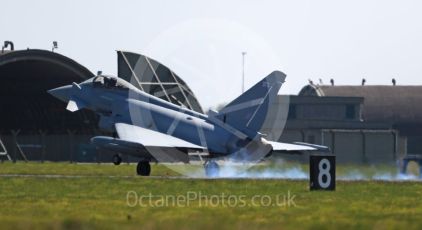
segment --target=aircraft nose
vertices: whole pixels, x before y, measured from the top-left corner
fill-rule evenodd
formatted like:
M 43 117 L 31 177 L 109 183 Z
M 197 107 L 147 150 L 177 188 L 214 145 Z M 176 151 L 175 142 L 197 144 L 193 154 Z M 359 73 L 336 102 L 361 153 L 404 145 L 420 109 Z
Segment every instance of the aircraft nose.
M 47 91 L 48 93 L 61 100 L 65 102 L 68 102 L 71 95 L 72 86 L 71 85 L 67 85 L 65 86 L 64 86 L 52 89 Z

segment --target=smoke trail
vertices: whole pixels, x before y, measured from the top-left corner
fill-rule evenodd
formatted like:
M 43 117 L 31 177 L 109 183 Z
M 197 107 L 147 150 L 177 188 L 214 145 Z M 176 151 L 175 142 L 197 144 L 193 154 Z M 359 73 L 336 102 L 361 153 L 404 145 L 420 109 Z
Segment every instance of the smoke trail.
M 338 178 L 338 179 L 348 181 L 368 180 L 369 180 L 369 178 L 358 170 L 352 170 L 347 172 L 343 175 L 340 175 Z
M 276 163 L 277 167 L 270 165 L 262 165 L 260 169 L 247 170 L 251 166 L 242 167 L 237 164 L 228 163 L 220 165 L 220 173 L 219 177 L 224 178 L 260 178 L 299 179 L 303 180 L 309 178 L 309 172 L 298 166 L 293 166 L 282 161 Z M 370 180 L 379 181 L 422 181 L 422 178 L 416 175 L 410 174 L 401 174 L 398 170 L 389 171 L 378 169 L 375 167 L 369 167 L 369 171 L 364 169 L 352 169 L 341 172 L 338 174 L 337 179 L 343 181 L 372 181 Z
M 220 168 L 219 178 L 247 178 L 280 179 L 292 179 L 305 180 L 309 178 L 309 172 L 306 166 L 299 164 L 286 162 L 282 160 L 278 160 L 271 163 L 263 163 L 253 164 L 239 163 L 228 161 L 222 161 L 218 163 Z M 422 177 L 412 174 L 403 174 L 399 172 L 399 170 L 393 167 L 385 166 L 339 166 L 336 174 L 336 180 L 343 181 L 422 181 Z M 204 170 L 202 165 L 198 164 L 194 167 L 181 167 L 176 165 L 174 170 L 180 171 L 180 168 L 187 170 L 180 174 L 184 175 L 189 175 L 189 177 L 200 178 L 205 178 Z
M 372 178 L 372 180 L 376 180 L 391 181 L 401 181 L 408 180 L 412 181 L 419 180 L 421 179 L 415 175 L 398 173 L 394 174 L 388 173 L 376 173 Z
M 364 173 L 358 170 L 347 171 L 344 175 L 339 175 L 338 179 L 340 180 L 347 181 L 354 181 L 363 180 L 368 181 L 372 180 L 381 181 L 421 181 L 421 178 L 415 175 L 411 174 L 403 174 L 399 172 L 375 172 L 374 174 L 370 175 Z
M 225 178 L 269 178 L 292 179 L 308 179 L 308 174 L 299 167 L 294 167 L 282 169 L 273 169 L 253 170 L 251 171 L 247 170 L 243 170 L 239 168 L 228 165 L 224 165 L 224 166 L 220 168 L 220 172 L 219 176 Z

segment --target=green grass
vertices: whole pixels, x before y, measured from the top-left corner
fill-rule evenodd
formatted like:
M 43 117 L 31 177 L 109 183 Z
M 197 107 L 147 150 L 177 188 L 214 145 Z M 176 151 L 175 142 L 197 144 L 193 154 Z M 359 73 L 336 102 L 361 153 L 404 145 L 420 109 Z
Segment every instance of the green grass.
M 214 180 L 198 179 L 141 178 L 134 175 L 135 165 L 121 165 L 117 167 L 107 164 L 31 163 L 2 163 L 0 167 L 0 174 L 33 174 L 84 175 L 88 177 L 64 178 L 22 177 L 0 177 L 0 229 L 90 229 L 94 228 L 107 229 L 125 228 L 134 229 L 294 229 L 302 228 L 309 229 L 369 228 L 378 229 L 420 229 L 422 225 L 422 183 L 414 182 L 377 182 L 373 181 L 337 182 L 337 190 L 333 192 L 309 192 L 308 181 L 248 179 L 218 179 Z M 182 202 L 180 207 L 171 203 L 165 207 L 160 207 L 161 195 L 182 197 L 191 192 L 202 194 L 202 199 L 192 199 L 188 204 Z M 295 205 L 271 205 L 267 206 L 251 201 L 257 195 L 265 196 L 275 202 L 278 197 L 289 194 L 294 197 Z M 138 196 L 151 194 L 156 196 L 152 199 L 152 205 L 130 207 L 127 203 L 127 195 L 129 191 L 135 192 Z M 152 165 L 154 175 L 177 175 L 162 165 Z M 243 197 L 244 203 L 230 207 L 228 195 L 236 196 L 238 200 Z M 218 196 L 220 203 L 214 206 L 215 199 L 211 196 Z M 110 175 L 127 176 L 125 177 L 106 177 Z M 134 198 L 129 200 L 133 206 Z M 345 170 L 340 166 L 338 171 Z

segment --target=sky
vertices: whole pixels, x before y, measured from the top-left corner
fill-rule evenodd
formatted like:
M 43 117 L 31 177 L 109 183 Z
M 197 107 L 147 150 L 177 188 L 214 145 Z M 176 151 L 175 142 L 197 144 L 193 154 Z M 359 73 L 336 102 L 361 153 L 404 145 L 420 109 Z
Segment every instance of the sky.
M 326 84 L 333 78 L 336 85 L 358 85 L 364 77 L 367 84 L 390 84 L 393 77 L 401 85 L 422 84 L 422 2 L 407 0 L 396 1 L 386 0 L 381 1 L 363 0 L 348 1 L 336 0 L 293 0 L 289 1 L 251 0 L 220 0 L 134 1 L 80 0 L 66 1 L 42 0 L 34 1 L 15 0 L 1 2 L 0 25 L 0 41 L 13 40 L 16 49 L 36 48 L 51 49 L 52 41 L 58 41 L 59 47 L 57 52 L 72 58 L 95 73 L 100 69 L 103 73 L 117 75 L 117 56 L 114 50 L 125 50 L 147 55 L 167 66 L 184 79 L 196 95 L 205 109 L 232 100 L 242 93 L 242 52 L 246 52 L 245 59 L 245 88 L 249 88 L 274 70 L 278 70 L 287 74 L 286 81 L 278 94 L 297 94 L 309 79 Z

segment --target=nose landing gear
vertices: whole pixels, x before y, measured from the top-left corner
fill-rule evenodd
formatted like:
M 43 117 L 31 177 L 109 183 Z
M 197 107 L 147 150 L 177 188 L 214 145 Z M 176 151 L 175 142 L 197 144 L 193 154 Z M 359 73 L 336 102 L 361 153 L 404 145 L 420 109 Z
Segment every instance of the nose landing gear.
M 120 165 L 122 161 L 122 159 L 119 154 L 114 154 L 116 155 L 113 155 L 112 161 L 114 165 Z

